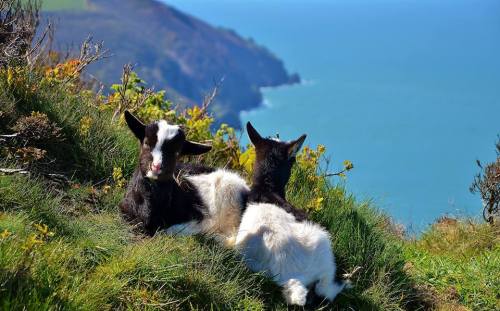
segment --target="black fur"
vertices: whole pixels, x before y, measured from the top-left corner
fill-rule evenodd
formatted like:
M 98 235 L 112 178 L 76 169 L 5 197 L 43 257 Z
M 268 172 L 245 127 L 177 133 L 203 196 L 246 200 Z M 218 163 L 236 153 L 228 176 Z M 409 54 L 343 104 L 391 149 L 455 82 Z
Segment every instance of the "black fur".
M 253 180 L 251 190 L 248 198 L 248 202 L 263 203 L 268 203 L 278 205 L 287 212 L 293 215 L 297 221 L 302 221 L 307 220 L 308 216 L 304 210 L 296 208 L 285 199 L 285 188 L 290 178 L 292 167 L 296 160 L 295 155 L 307 136 L 303 135 L 298 139 L 291 142 L 282 142 L 261 137 L 259 133 L 252 126 L 249 121 L 247 124 L 247 131 L 250 138 L 256 149 L 256 159 L 253 170 Z
M 126 219 L 132 223 L 138 225 L 147 235 L 154 235 L 158 230 L 167 228 L 173 225 L 195 220 L 201 221 L 203 217 L 205 207 L 197 190 L 186 180 L 182 176 L 189 175 L 209 173 L 214 169 L 206 167 L 186 164 L 178 164 L 175 169 L 175 175 L 180 182 L 180 186 L 175 179 L 160 181 L 146 179 L 138 168 L 129 183 L 126 195 L 120 205 L 121 211 Z

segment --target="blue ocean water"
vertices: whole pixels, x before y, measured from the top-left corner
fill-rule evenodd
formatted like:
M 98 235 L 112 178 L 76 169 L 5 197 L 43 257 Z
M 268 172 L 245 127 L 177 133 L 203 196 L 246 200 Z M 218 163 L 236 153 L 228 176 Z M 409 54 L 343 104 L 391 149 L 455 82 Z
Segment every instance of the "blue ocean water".
M 282 59 L 291 72 L 298 72 L 304 80 L 304 84 L 265 90 L 265 107 L 241 114 L 244 121 L 250 120 L 263 134 L 270 135 L 279 132 L 283 139 L 292 139 L 306 132 L 308 145 L 325 144 L 331 158 L 332 170 L 340 167 L 344 159 L 350 159 L 356 167 L 346 180 L 347 188 L 361 199 L 370 199 L 411 231 L 417 232 L 443 214 L 479 216 L 482 207 L 480 198 L 469 193 L 468 188 L 477 169 L 474 160 L 491 161 L 495 158 L 494 144 L 500 131 L 500 1 L 492 0 L 473 1 L 457 0 L 360 0 L 338 1 L 316 0 L 173 0 L 166 2 L 211 24 L 231 28 L 267 47 Z

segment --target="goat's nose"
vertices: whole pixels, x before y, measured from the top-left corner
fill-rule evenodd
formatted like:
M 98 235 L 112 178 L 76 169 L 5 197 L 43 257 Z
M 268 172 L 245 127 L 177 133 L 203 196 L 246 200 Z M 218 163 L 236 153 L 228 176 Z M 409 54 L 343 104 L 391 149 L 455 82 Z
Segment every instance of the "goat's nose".
M 152 171 L 157 172 L 159 172 L 161 169 L 161 163 L 152 163 L 151 166 Z

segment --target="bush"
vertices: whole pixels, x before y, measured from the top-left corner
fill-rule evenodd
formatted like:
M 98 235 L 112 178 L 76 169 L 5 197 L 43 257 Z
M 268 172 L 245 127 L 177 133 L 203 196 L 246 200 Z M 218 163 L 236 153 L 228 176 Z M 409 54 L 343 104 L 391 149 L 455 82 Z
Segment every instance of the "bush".
M 500 138 L 496 145 L 496 149 L 497 157 L 496 161 L 488 164 L 483 168 L 482 164 L 478 160 L 477 162 L 478 166 L 484 171 L 478 174 L 474 179 L 474 181 L 470 188 L 471 193 L 480 193 L 484 205 L 483 218 L 491 224 L 500 217 Z

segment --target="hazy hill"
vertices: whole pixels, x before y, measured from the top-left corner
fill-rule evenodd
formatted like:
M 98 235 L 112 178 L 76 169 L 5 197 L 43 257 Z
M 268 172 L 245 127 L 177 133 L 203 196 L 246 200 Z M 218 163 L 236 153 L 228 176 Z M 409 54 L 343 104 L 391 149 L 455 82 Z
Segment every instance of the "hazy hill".
M 282 62 L 266 49 L 256 44 L 251 40 L 243 39 L 233 31 L 214 27 L 200 20 L 154 0 L 92 0 L 82 1 L 52 0 L 47 2 L 45 15 L 56 23 L 56 46 L 64 49 L 71 45 L 76 46 L 90 33 L 95 39 L 104 41 L 106 47 L 110 49 L 114 56 L 90 69 L 90 73 L 107 84 L 116 82 L 123 65 L 129 62 L 137 65 L 136 69 L 141 77 L 158 89 L 167 88 L 177 103 L 186 103 L 199 102 L 207 92 L 211 90 L 217 82 L 224 78 L 223 86 L 213 110 L 222 121 L 238 126 L 238 115 L 239 111 L 257 106 L 261 101 L 260 86 L 274 86 L 299 81 L 298 76 L 288 74 Z

